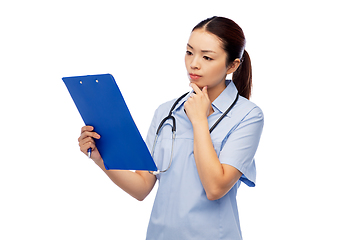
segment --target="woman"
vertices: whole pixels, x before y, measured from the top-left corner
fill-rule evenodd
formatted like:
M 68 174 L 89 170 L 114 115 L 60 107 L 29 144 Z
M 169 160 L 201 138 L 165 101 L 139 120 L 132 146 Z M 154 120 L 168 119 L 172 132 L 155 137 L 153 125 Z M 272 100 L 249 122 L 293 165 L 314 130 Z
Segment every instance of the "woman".
M 160 172 L 157 176 L 146 171 L 121 171 L 107 170 L 93 140 L 101 138 L 90 125 L 83 127 L 79 142 L 81 151 L 86 154 L 88 147 L 92 149 L 91 158 L 109 177 L 117 185 L 136 199 L 142 200 L 149 194 L 158 179 L 159 185 L 148 227 L 147 239 L 242 239 L 236 199 L 237 190 L 241 182 L 251 187 L 255 186 L 256 171 L 254 157 L 260 138 L 263 126 L 263 115 L 261 109 L 248 100 L 251 94 L 252 78 L 250 57 L 245 50 L 245 39 L 241 28 L 229 18 L 213 17 L 200 22 L 193 30 L 188 41 L 185 59 L 185 63 L 192 91 L 178 101 L 174 100 L 161 105 L 156 111 L 151 124 L 146 141 L 148 148 L 153 151 L 153 158 Z M 156 132 L 160 123 L 174 106 L 171 115 L 176 119 L 176 139 L 172 146 L 172 120 L 167 120 L 160 129 L 159 138 L 154 142 Z M 226 80 L 226 75 L 233 73 L 232 81 Z

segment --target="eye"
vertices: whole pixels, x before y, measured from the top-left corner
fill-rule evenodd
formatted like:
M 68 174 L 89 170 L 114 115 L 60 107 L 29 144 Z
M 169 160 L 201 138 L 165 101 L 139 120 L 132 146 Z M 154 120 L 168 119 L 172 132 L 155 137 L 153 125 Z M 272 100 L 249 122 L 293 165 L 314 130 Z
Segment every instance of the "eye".
M 191 52 L 187 50 L 186 53 L 186 55 L 190 55 L 188 56 L 192 55 L 192 52 Z
M 207 56 L 204 56 L 203 58 L 208 61 L 214 60 L 213 59 Z

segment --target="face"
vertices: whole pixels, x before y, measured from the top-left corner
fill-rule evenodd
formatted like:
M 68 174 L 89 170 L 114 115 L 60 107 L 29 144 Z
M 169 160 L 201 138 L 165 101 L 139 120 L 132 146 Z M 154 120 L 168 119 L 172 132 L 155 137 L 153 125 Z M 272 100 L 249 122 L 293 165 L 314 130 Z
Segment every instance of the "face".
M 226 60 L 227 56 L 226 52 L 222 49 L 222 44 L 216 36 L 201 29 L 198 29 L 193 31 L 190 37 L 187 45 L 187 49 L 185 57 L 185 63 L 189 78 L 190 82 L 194 83 L 200 88 L 208 85 L 208 89 L 219 87 L 225 88 L 225 80 L 226 76 L 229 72 L 231 67 L 226 67 Z

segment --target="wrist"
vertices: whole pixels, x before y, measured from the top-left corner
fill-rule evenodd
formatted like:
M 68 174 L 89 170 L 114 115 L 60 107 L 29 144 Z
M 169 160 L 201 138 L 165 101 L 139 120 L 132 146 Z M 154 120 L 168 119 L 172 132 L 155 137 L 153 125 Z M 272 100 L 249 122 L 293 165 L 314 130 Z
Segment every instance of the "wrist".
M 209 129 L 208 124 L 207 118 L 203 118 L 205 119 L 199 119 L 195 121 L 192 121 L 192 125 L 194 130 L 196 129 L 197 130 L 205 129 L 207 130 Z
M 104 166 L 104 163 L 102 158 L 98 159 L 92 159 L 94 163 L 100 167 L 101 168 L 105 167 Z

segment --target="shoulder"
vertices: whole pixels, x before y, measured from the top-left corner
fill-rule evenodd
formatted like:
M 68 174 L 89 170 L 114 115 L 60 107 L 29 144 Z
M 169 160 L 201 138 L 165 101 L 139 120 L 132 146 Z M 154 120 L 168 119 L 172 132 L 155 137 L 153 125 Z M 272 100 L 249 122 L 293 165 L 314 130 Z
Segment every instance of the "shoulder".
M 169 112 L 171 109 L 173 105 L 177 99 L 176 98 L 169 101 L 165 102 L 158 106 L 158 107 L 155 112 L 155 116 L 157 116 L 159 118 L 163 118 L 169 114 Z
M 169 112 L 172 106 L 176 100 L 177 99 L 173 99 L 171 100 L 170 100 L 166 102 L 165 102 L 158 106 L 157 111 L 165 111 Z
M 158 106 L 158 108 L 156 109 L 161 110 L 167 110 L 169 111 L 176 100 L 177 99 L 174 99 L 167 101 Z
M 236 105 L 234 107 L 234 111 L 238 116 L 242 116 L 242 119 L 247 118 L 251 118 L 253 117 L 263 119 L 263 112 L 261 108 L 251 101 L 241 96 L 240 95 Z

